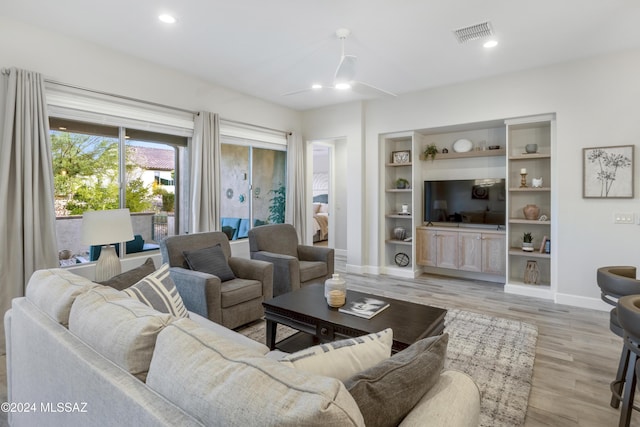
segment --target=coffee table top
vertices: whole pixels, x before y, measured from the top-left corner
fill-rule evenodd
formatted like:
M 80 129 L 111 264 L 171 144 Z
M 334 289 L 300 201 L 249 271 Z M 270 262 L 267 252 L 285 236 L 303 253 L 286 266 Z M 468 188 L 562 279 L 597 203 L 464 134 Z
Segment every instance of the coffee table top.
M 370 319 L 361 318 L 356 316 L 339 312 L 337 308 L 329 307 L 324 296 L 324 286 L 320 284 L 312 284 L 295 291 L 280 295 L 263 303 L 268 312 L 277 312 L 286 316 L 297 313 L 335 325 L 342 326 L 368 333 L 374 333 L 392 327 L 394 334 L 394 340 L 407 346 L 425 337 L 440 334 L 446 310 L 438 308 L 355 291 L 347 290 L 346 303 L 364 297 L 371 297 L 389 302 L 390 306 Z

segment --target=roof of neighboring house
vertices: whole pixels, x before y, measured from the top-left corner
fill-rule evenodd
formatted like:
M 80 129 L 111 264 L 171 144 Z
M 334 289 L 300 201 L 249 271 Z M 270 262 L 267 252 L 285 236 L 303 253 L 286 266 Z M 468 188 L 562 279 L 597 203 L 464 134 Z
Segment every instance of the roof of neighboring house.
M 170 171 L 175 169 L 175 152 L 172 150 L 161 149 L 148 147 L 136 146 L 131 146 L 131 150 L 133 154 L 133 161 L 138 164 L 142 168 L 148 170 L 155 170 Z

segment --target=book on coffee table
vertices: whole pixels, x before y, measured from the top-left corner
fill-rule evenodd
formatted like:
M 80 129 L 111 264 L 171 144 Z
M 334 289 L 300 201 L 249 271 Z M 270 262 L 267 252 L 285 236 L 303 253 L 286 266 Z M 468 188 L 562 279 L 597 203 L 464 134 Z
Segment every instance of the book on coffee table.
M 385 309 L 389 307 L 389 303 L 377 299 L 365 297 L 366 298 L 360 298 L 356 300 L 348 302 L 343 306 L 339 308 L 339 312 L 356 316 L 368 319 L 370 319 Z

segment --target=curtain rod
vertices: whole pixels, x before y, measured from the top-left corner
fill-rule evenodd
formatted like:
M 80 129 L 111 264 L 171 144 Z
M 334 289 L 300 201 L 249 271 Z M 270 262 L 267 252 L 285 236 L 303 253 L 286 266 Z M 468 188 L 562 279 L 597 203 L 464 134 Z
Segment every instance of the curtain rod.
M 125 96 L 87 88 L 79 86 L 61 82 L 55 80 L 44 78 L 45 82 L 62 86 L 74 89 L 77 89 L 97 94 L 115 97 L 131 101 L 140 102 L 164 108 L 172 109 L 178 111 L 197 115 L 200 112 L 170 106 L 163 104 L 147 101 L 140 100 L 135 98 Z M 259 128 L 287 135 L 291 135 L 291 132 L 271 128 L 252 124 L 250 123 L 225 119 L 221 117 L 220 119 L 229 123 L 231 123 Z M 10 71 L 7 67 L 0 69 L 0 73 L 4 75 L 8 75 Z

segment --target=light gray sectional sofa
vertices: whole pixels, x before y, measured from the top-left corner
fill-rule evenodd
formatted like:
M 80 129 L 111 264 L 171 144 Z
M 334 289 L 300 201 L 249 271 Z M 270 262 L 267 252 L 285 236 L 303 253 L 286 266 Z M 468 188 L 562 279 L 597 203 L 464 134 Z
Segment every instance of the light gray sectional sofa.
M 25 297 L 15 299 L 5 317 L 7 345 L 8 395 L 16 410 L 8 414 L 11 426 L 124 426 L 189 426 L 193 425 L 248 426 L 363 426 L 364 422 L 360 408 L 340 380 L 301 371 L 274 360 L 265 346 L 192 313 L 188 318 L 178 318 L 155 310 L 111 288 L 97 284 L 62 269 L 38 270 L 31 278 Z M 459 372 L 445 371 L 431 390 L 423 397 L 400 425 L 474 426 L 479 422 L 479 393 L 473 380 Z

